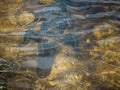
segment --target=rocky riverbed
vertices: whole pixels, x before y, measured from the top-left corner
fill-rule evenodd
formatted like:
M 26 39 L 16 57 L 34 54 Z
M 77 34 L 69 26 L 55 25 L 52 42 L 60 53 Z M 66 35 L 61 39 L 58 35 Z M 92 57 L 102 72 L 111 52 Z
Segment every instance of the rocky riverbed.
M 52 56 L 48 56 L 42 57 L 38 55 L 38 43 L 31 42 L 23 47 L 16 47 L 19 42 L 23 41 L 23 35 L 26 30 L 26 26 L 30 23 L 34 21 L 35 17 L 33 13 L 36 10 L 42 10 L 40 9 L 59 2 L 51 0 L 33 0 L 19 1 L 10 0 L 8 3 L 8 0 L 0 0 L 1 2 L 2 9 L 0 9 L 0 58 L 1 56 L 0 63 L 0 90 L 119 90 L 120 88 L 120 44 L 120 29 L 119 31 L 120 23 L 120 16 L 119 11 L 120 5 L 119 7 L 120 2 L 117 0 L 111 0 L 109 1 L 103 0 L 100 2 L 96 0 L 91 1 L 87 0 L 71 0 L 66 6 L 67 10 L 71 16 L 74 21 L 74 32 L 78 39 L 78 48 L 77 46 L 78 51 L 77 54 L 74 50 L 74 48 L 69 45 L 62 44 L 56 54 Z M 43 67 L 52 67 L 50 74 L 45 78 L 40 78 L 36 72 L 36 68 L 40 64 L 40 68 L 42 63 Z M 31 29 L 37 31 L 40 27 L 43 22 L 37 20 L 37 24 Z M 64 33 L 65 35 L 69 32 L 65 29 Z M 6 9 L 11 7 L 11 10 Z M 63 1 L 64 4 L 68 2 Z M 4 16 L 3 13 L 6 14 L 9 14 Z M 17 8 L 14 11 L 13 8 Z M 13 13 L 10 16 L 9 13 Z M 5 7 L 7 5 L 10 7 Z M 44 64 L 43 62 L 44 59 Z

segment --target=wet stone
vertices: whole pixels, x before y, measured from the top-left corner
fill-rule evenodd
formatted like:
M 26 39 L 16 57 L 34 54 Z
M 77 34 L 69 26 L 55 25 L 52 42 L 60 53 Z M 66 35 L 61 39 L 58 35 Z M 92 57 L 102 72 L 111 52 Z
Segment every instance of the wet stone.
M 6 85 L 6 81 L 4 79 L 0 78 L 0 90 L 6 90 L 7 89 Z

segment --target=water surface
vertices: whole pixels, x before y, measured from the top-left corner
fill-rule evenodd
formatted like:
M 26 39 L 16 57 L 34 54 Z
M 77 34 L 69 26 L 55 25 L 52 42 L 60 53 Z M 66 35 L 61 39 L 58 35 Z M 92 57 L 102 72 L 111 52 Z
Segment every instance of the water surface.
M 4 32 L 0 33 L 0 50 L 1 48 L 0 55 L 1 56 L 0 63 L 0 88 L 4 89 L 13 90 L 72 90 L 120 90 L 120 84 L 119 80 L 120 76 L 120 32 L 119 28 L 120 28 L 120 0 L 72 0 L 60 1 L 58 0 L 54 3 L 50 3 L 46 5 L 45 3 L 40 3 L 36 0 L 33 3 L 33 0 L 26 2 L 25 6 L 23 10 L 33 14 L 36 18 L 30 23 L 24 25 L 18 29 L 13 30 L 8 32 Z

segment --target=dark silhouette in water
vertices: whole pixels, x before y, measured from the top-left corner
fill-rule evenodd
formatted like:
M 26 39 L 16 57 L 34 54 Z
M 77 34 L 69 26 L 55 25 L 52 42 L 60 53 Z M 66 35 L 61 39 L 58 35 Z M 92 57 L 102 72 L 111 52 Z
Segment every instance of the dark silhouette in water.
M 62 5 L 58 5 L 52 4 L 54 5 L 47 6 L 41 9 L 34 11 L 35 19 L 32 23 L 27 26 L 27 28 L 34 27 L 39 20 L 43 21 L 42 22 L 41 26 L 39 31 L 31 30 L 27 30 L 25 35 L 24 36 L 24 41 L 19 45 L 25 45 L 30 42 L 28 41 L 33 41 L 38 43 L 38 47 L 39 55 L 35 57 L 38 57 L 37 63 L 37 67 L 36 70 L 39 77 L 46 77 L 50 74 L 53 63 L 55 59 L 55 56 L 59 48 L 62 44 L 64 45 L 68 45 L 74 48 L 75 52 L 77 53 L 78 50 L 76 49 L 77 47 L 78 40 L 74 33 L 74 27 L 73 22 L 74 22 L 70 16 L 69 12 L 67 12 L 66 8 Z M 66 31 L 69 33 L 65 34 L 65 32 Z

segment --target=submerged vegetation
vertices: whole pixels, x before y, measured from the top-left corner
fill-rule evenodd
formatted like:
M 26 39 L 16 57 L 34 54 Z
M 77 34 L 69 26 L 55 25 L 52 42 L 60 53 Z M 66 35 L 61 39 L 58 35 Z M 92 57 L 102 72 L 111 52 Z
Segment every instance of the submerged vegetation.
M 102 18 L 95 17 L 83 19 L 91 15 L 95 16 L 93 12 L 99 13 L 100 10 L 105 12 L 113 10 L 119 12 L 120 6 L 112 4 L 109 5 L 104 3 L 96 5 L 98 3 L 92 3 L 90 10 L 86 5 L 90 6 L 89 3 L 85 4 L 81 7 L 79 7 L 84 9 L 79 9 L 73 6 L 68 6 L 68 11 L 70 8 L 71 17 L 75 20 L 75 32 L 79 39 L 79 46 L 80 52 L 76 56 L 72 47 L 65 45 L 61 45 L 60 49 L 56 54 L 51 73 L 48 77 L 44 78 L 39 78 L 36 72 L 35 68 L 37 63 L 36 60 L 37 56 L 26 56 L 22 58 L 20 57 L 22 56 L 30 54 L 29 50 L 33 50 L 32 53 L 34 53 L 34 48 L 36 54 L 37 48 L 36 50 L 37 44 L 32 42 L 25 46 L 21 49 L 14 47 L 24 38 L 17 33 L 18 37 L 15 36 L 14 32 L 25 31 L 24 26 L 33 21 L 35 17 L 31 12 L 31 11 L 36 9 L 41 8 L 40 4 L 41 5 L 47 4 L 48 5 L 55 3 L 53 0 L 24 0 L 26 1 L 20 0 L 0 0 L 0 57 L 0 90 L 7 90 L 5 89 L 12 90 L 120 90 L 120 28 L 119 30 L 120 24 L 120 18 L 118 17 L 113 18 L 113 16 L 109 16 L 110 13 L 106 14 L 108 16 L 102 17 L 103 13 L 101 16 Z M 41 22 L 38 22 L 34 29 L 36 30 L 40 26 Z M 34 1 L 39 3 L 33 4 L 35 5 L 29 4 Z M 31 44 L 33 48 L 28 48 Z M 91 13 L 86 15 L 89 11 Z M 48 57 L 50 61 L 51 57 Z M 104 0 L 108 3 L 109 1 Z M 71 9 L 76 9 L 72 11 Z M 88 11 L 86 11 L 86 7 L 87 9 Z M 73 1 L 75 0 L 70 0 Z M 63 32 L 66 33 L 68 32 Z M 31 9 L 32 6 L 32 10 Z

